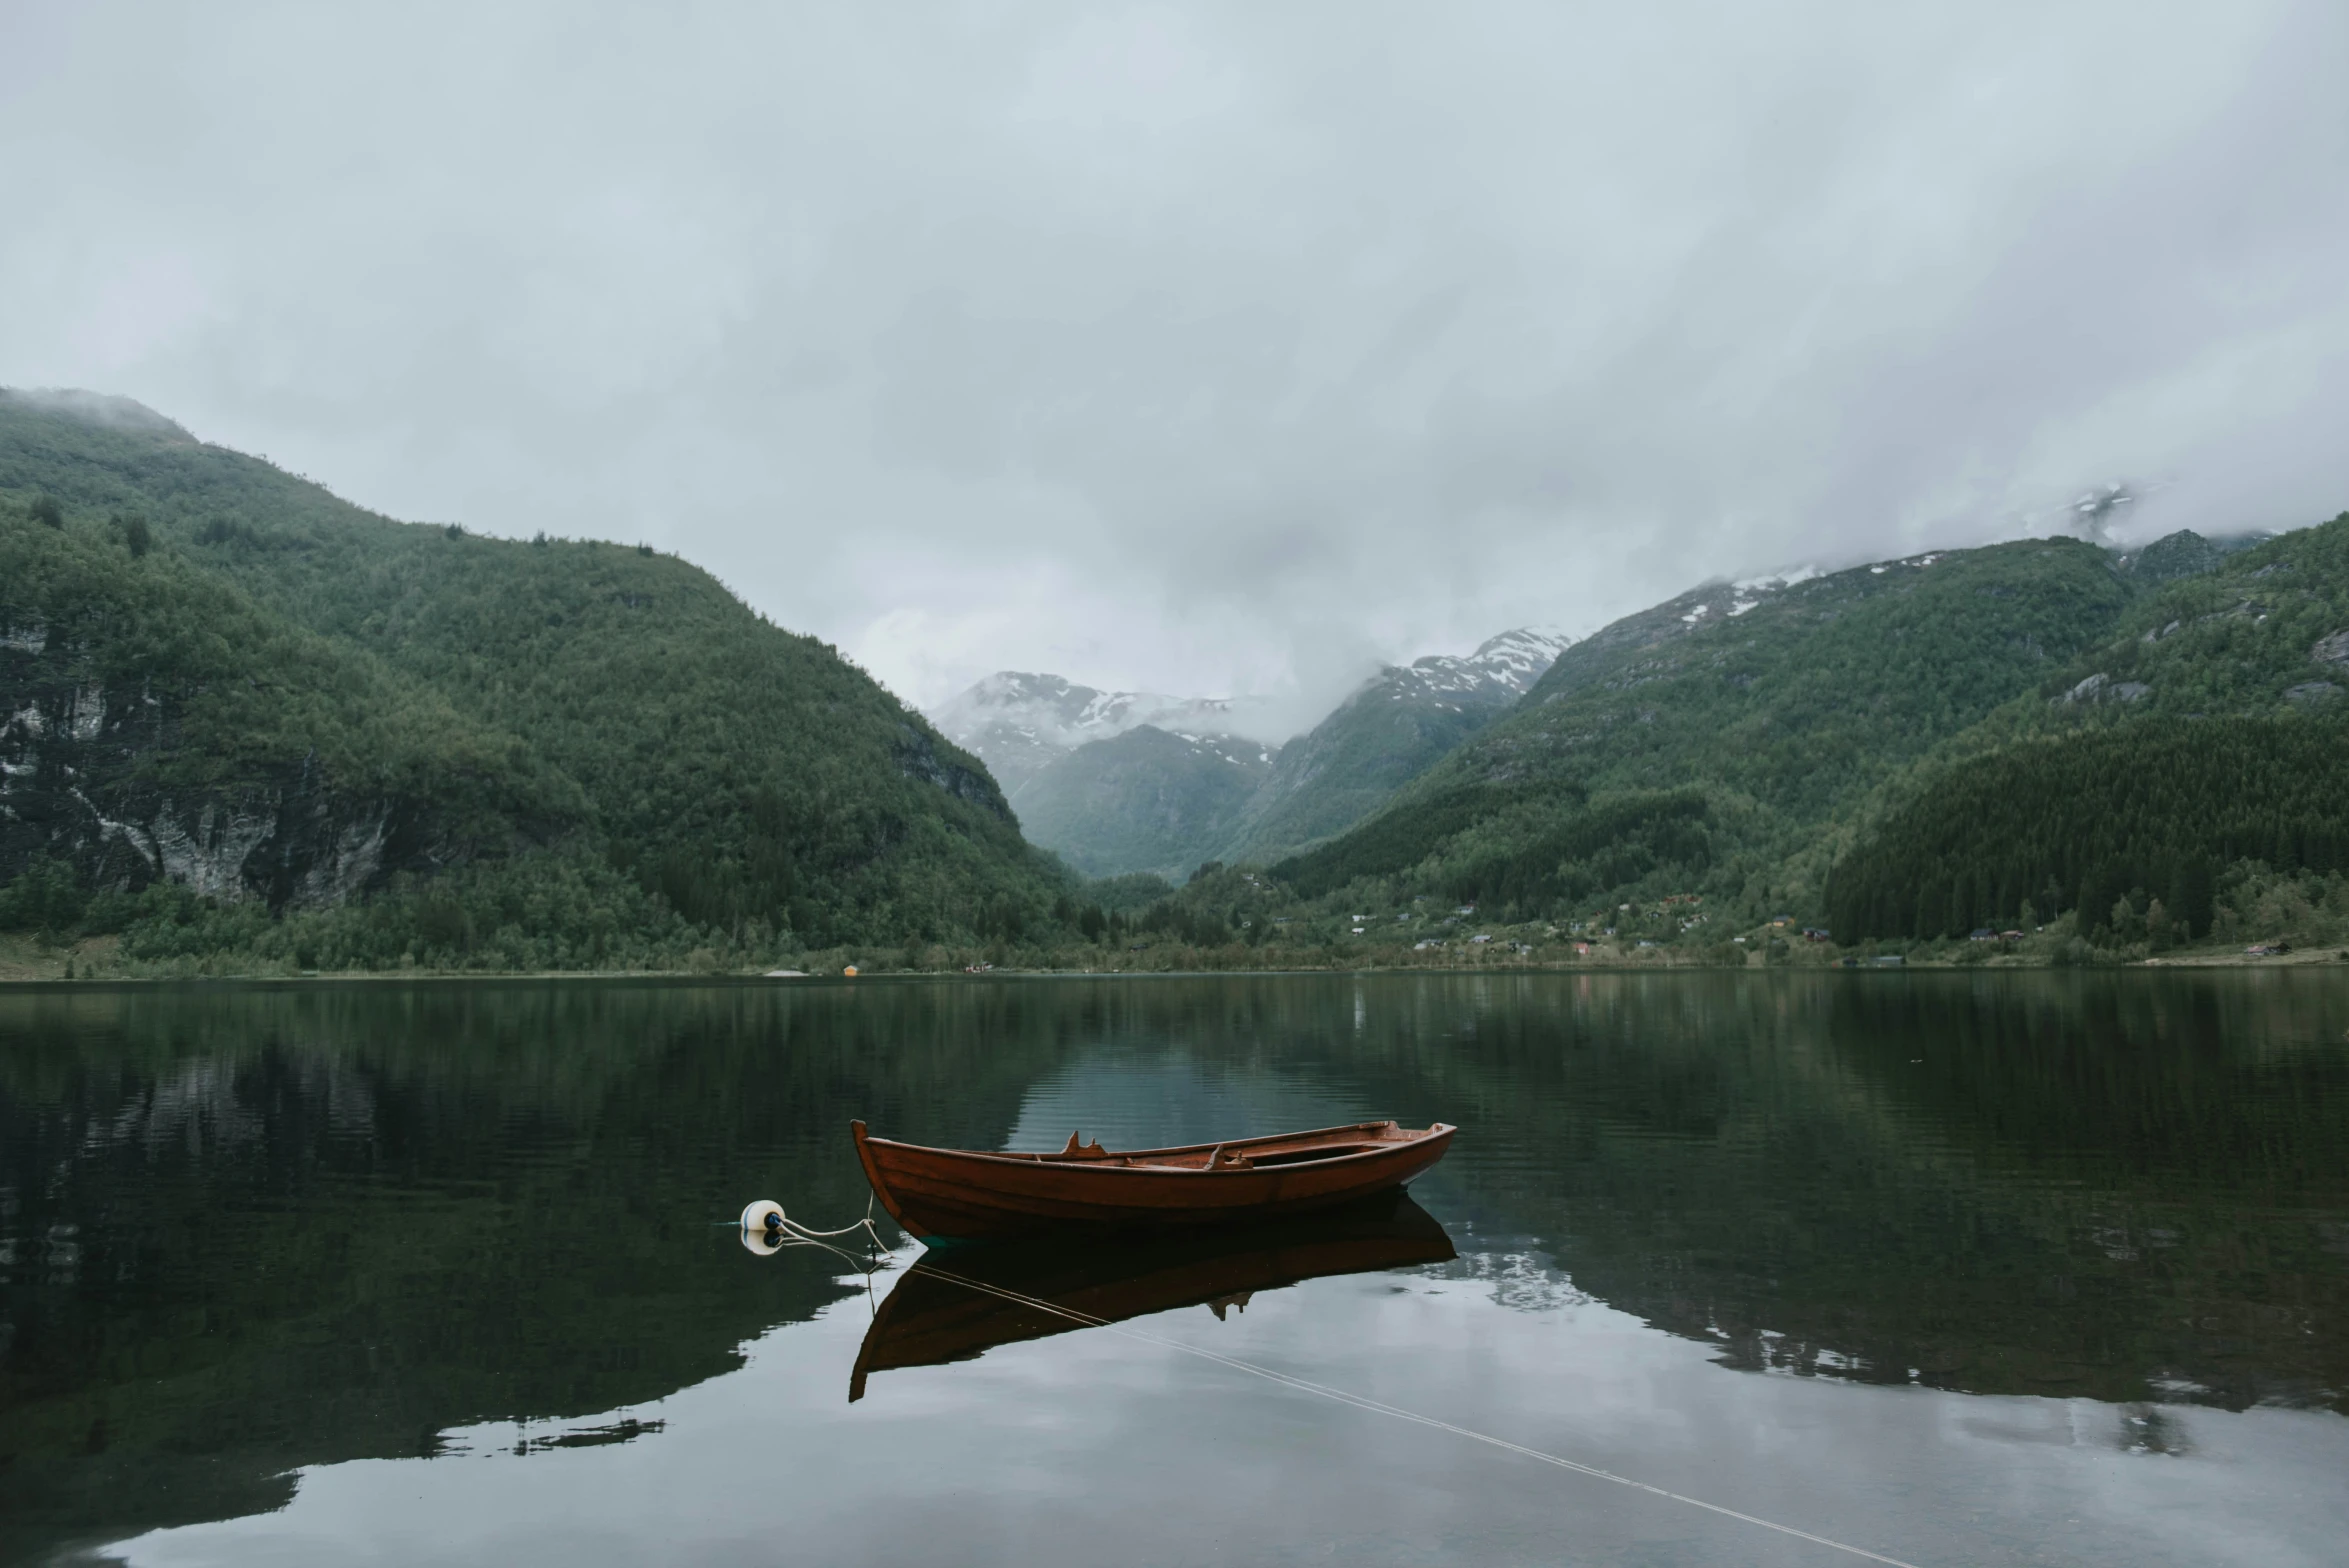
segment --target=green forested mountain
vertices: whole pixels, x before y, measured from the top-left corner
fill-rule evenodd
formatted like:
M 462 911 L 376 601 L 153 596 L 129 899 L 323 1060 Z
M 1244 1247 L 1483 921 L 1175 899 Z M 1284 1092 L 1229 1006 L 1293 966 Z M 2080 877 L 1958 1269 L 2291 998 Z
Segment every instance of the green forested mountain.
M 1495 636 L 1466 656 L 1430 656 L 1382 670 L 1320 723 L 1279 750 L 1271 772 L 1244 809 L 1239 831 L 1216 851 L 1220 860 L 1260 862 L 1276 858 L 1342 832 L 1386 804 L 1397 792 L 1510 708 L 1545 672 L 1571 639 L 1523 628 Z
M 1906 780 L 1884 818 L 1834 867 L 1825 898 L 1839 935 L 1927 938 L 2020 920 L 2076 911 L 2079 935 L 2109 943 L 2191 940 L 2209 931 L 2214 880 L 2246 872 L 2337 874 L 2349 866 L 2349 515 L 2224 558 L 2155 588 L 2120 617 L 2110 638 L 2070 660 Z
M 1266 705 L 1245 699 L 1183 699 L 1141 692 L 1106 692 L 1050 674 L 998 671 L 930 713 L 943 732 L 984 759 L 1006 784 L 1009 800 L 1029 837 L 1096 878 L 1131 873 L 1184 874 L 1208 860 L 1264 862 L 1338 833 L 1384 805 L 1398 790 L 1513 705 L 1571 639 L 1521 628 L 1495 636 L 1467 656 L 1433 655 L 1382 669 L 1310 730 L 1276 747 L 1255 738 L 1268 734 Z
M 587 541 L 505 541 L 380 518 L 253 458 L 204 445 L 134 404 L 0 395 L 1 688 L 7 817 L 0 820 L 0 920 L 127 925 L 124 953 L 156 962 L 232 949 L 316 967 L 465 963 L 534 967 L 681 961 L 697 950 L 741 959 L 848 943 L 979 941 L 1073 920 L 1064 871 L 1026 846 L 986 771 L 824 644 L 772 627 L 694 566 L 638 548 Z
M 259 461 L 205 445 L 134 404 L 0 393 L 0 934 L 34 932 L 118 973 L 377 968 L 745 967 L 851 946 L 860 962 L 939 964 L 952 949 L 1051 963 L 1351 963 L 1469 940 L 1453 923 L 1503 928 L 1530 953 L 1570 922 L 1734 959 L 1723 938 L 1779 914 L 1850 940 L 1921 942 L 2022 921 L 2105 953 L 2349 925 L 2349 517 L 2243 548 L 2178 534 L 2126 555 L 2063 539 L 1921 555 L 1806 580 L 1708 585 L 1572 645 L 1504 718 L 1430 727 L 1394 704 L 1352 704 L 1285 752 L 1146 726 L 1071 749 L 1029 781 L 1015 818 L 985 769 L 825 646 L 770 626 L 695 567 L 630 545 L 491 539 L 379 518 Z M 1092 873 L 1163 872 L 1089 888 L 1021 837 L 1021 825 Z
M 1824 894 L 1833 930 L 1854 937 L 1933 938 L 2079 911 L 2082 932 L 2186 940 L 2210 933 L 2216 869 L 2248 859 L 2285 872 L 2349 870 L 2349 732 L 2332 723 L 2229 717 L 2185 723 L 2157 720 L 2065 738 L 2027 742 L 1987 754 L 1934 780 L 1832 869 Z
M 1057 851 L 1080 871 L 1100 878 L 1141 872 L 1181 877 L 1209 858 L 1235 832 L 1245 808 L 1272 769 L 1271 751 L 1255 742 L 1228 735 L 1186 735 L 1145 724 L 1108 739 L 1091 741 L 1059 756 L 1024 782 L 1017 800 L 1019 821 L 1030 838 Z
M 2074 541 L 2038 541 L 1892 561 L 1767 592 L 1703 589 L 1619 623 L 1568 652 L 1514 714 L 1450 756 L 1390 809 L 1329 844 L 1274 866 L 1274 883 L 1307 903 L 1375 910 L 1460 901 L 1490 925 L 1539 920 L 1635 925 L 1660 943 L 1701 946 L 1780 914 L 1853 940 L 1928 941 L 2020 924 L 2095 948 L 2144 952 L 2223 933 L 2333 930 L 2349 898 L 2349 517 L 2243 548 L 2182 533 L 2119 557 Z
M 1362 897 L 1422 891 L 1486 906 L 1490 914 L 1559 915 L 1600 899 L 1696 892 L 1752 906 L 1815 903 L 1825 827 L 1903 767 L 2103 639 L 2136 595 L 2131 580 L 2102 549 L 2058 539 L 1924 555 L 1773 587 L 1712 585 L 1621 622 L 1566 651 L 1509 717 L 1483 732 L 1408 789 L 1393 807 L 1332 843 L 1273 867 L 1275 876 L 1309 898 L 1363 883 Z

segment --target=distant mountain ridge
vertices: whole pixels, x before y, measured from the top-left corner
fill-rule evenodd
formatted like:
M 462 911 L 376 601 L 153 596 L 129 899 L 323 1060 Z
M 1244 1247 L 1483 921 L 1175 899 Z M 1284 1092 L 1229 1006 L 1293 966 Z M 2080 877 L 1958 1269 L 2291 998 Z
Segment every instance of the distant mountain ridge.
M 1405 666 L 1389 666 L 1369 681 L 1351 700 L 1376 693 L 1396 702 L 1415 697 L 1514 700 L 1530 688 L 1575 639 L 1559 631 L 1522 628 L 1495 635 L 1468 655 L 1426 655 Z
M 1575 640 L 1559 631 L 1527 628 L 1500 633 L 1465 656 L 1434 655 L 1382 670 L 1307 734 L 1283 747 L 1273 768 L 1242 816 L 1239 827 L 1214 857 L 1233 861 L 1273 859 L 1347 830 L 1476 732 L 1507 713 L 1547 672 Z
M 1573 640 L 1560 632 L 1527 627 L 1498 634 L 1467 655 L 1432 655 L 1381 670 L 1310 731 L 1276 748 L 1233 732 L 1267 710 L 1251 699 L 1181 698 L 1138 692 L 1106 692 L 1053 675 L 1005 670 L 990 676 L 928 715 L 942 733 L 981 758 L 1002 782 L 1028 836 L 1092 877 L 1144 871 L 1179 877 L 1208 859 L 1267 858 L 1342 831 L 1518 700 Z
M 1272 748 L 1237 736 L 1183 734 L 1146 723 L 1067 752 L 1024 782 L 1012 804 L 1028 840 L 1055 851 L 1079 871 L 1096 878 L 1151 871 L 1178 881 L 1207 858 L 1230 836 L 1273 768 Z
M 1106 691 L 1072 682 L 1061 675 L 1006 670 L 994 673 L 926 715 L 945 737 L 984 760 L 1007 792 L 1015 796 L 1022 785 L 1055 760 L 1090 742 L 1112 739 L 1146 724 L 1174 733 L 1213 735 L 1230 733 L 1262 706 L 1247 699 L 1178 697 L 1148 692 Z

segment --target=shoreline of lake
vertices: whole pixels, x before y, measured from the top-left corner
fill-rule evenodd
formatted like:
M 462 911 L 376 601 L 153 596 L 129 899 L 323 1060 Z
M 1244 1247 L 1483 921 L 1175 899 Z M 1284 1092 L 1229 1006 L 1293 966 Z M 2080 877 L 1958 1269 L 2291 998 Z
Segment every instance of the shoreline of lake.
M 0 959 L 0 988 L 151 986 L 227 983 L 284 984 L 388 984 L 423 982 L 584 982 L 651 981 L 756 985 L 861 981 L 1369 975 L 1687 974 L 2126 972 L 2140 970 L 2284 969 L 2349 964 L 2349 951 L 2325 947 L 2270 954 L 2232 952 L 2168 954 L 2147 958 L 2073 963 L 2035 956 L 2004 955 L 1973 962 L 1950 958 L 1902 958 L 1902 962 L 1798 962 L 1727 964 L 1701 957 L 1620 958 L 1451 964 L 1416 962 L 1339 965 L 1192 965 L 1101 969 L 995 966 L 976 972 L 960 968 L 862 968 L 853 976 L 820 969 L 782 976 L 761 971 L 629 970 L 589 971 L 416 969 L 285 973 L 260 970 L 183 974 L 65 974 L 62 954 L 49 972 L 26 972 L 32 965 Z

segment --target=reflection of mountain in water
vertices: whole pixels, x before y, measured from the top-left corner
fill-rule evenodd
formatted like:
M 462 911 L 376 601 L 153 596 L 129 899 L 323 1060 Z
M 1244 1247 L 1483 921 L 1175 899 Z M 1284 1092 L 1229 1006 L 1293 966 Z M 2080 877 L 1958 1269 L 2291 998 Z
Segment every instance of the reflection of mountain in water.
M 1080 1129 L 1112 1148 L 1170 1147 L 1352 1123 L 1401 1112 L 1368 1104 L 1350 1084 L 1327 1085 L 1296 1081 L 1258 1063 L 1200 1058 L 1176 1045 L 1162 1048 L 1094 1047 L 1065 1060 L 1039 1077 L 1024 1097 L 1017 1124 L 1002 1146 L 1008 1149 L 1059 1148 L 1070 1131 Z
M 752 1265 L 713 1219 L 736 1212 L 746 1192 L 784 1191 L 800 1212 L 857 1214 L 866 1197 L 844 1130 L 853 1109 L 938 1142 L 999 1143 L 1025 1085 L 1057 1050 L 1050 1036 L 1006 1022 L 1004 990 L 873 987 L 842 1007 L 837 993 L 650 985 L 39 994 L 0 998 L 0 1259 L 0 1500 L 0 1556 L 43 1555 L 52 1543 L 282 1507 L 300 1465 L 437 1452 L 449 1429 L 490 1421 L 531 1422 L 522 1445 L 626 1441 L 658 1426 L 583 1419 L 656 1399 L 741 1364 L 741 1344 L 844 1295 L 820 1257 Z
M 1442 1086 L 1431 1113 L 1464 1126 L 1455 1155 L 1420 1189 L 1424 1202 L 1485 1229 L 1536 1235 L 1582 1290 L 1676 1333 L 1721 1346 L 1725 1365 L 1989 1391 L 2138 1401 L 2178 1397 L 2238 1408 L 2265 1400 L 2349 1410 L 2349 1270 L 2335 1232 L 2349 1207 L 2349 999 L 2328 976 L 2016 976 L 1598 977 L 1579 982 L 1469 981 L 1348 1047 L 1347 1057 L 1372 1084 Z
M 1719 1350 L 1725 1366 L 1987 1392 L 2247 1405 L 2263 1401 L 2349 1407 L 2349 1054 L 2340 1047 L 2349 1000 L 2326 975 L 2004 975 L 1462 977 L 1206 982 L 1135 1015 L 1136 1033 L 1183 1044 L 1171 1058 L 1115 1047 L 1077 1050 L 1028 1094 L 1015 1142 L 1057 1144 L 1071 1127 L 1191 1127 L 1196 1104 L 1236 1117 L 1253 1103 L 1298 1123 L 1378 1113 L 1463 1126 L 1455 1153 L 1414 1189 L 1463 1236 L 1463 1268 L 1489 1270 L 1500 1303 L 1541 1311 L 1588 1294 Z
M 516 1420 L 523 1446 L 661 1440 L 649 1402 L 738 1365 L 744 1342 L 843 1297 L 824 1254 L 751 1261 L 719 1226 L 755 1193 L 837 1223 L 866 1207 L 844 1123 L 947 1146 L 1058 1145 L 1075 1125 L 1121 1143 L 1392 1116 L 1462 1125 L 1454 1153 L 1414 1188 L 1503 1306 L 1546 1313 L 1595 1298 L 1713 1347 L 1729 1367 L 2104 1399 L 2349 1404 L 2349 1003 L 2328 976 L 2324 975 L 1307 977 L 795 988 L 502 985 L 0 994 L 0 1555 L 279 1506 L 299 1465 L 436 1451 L 452 1428 Z

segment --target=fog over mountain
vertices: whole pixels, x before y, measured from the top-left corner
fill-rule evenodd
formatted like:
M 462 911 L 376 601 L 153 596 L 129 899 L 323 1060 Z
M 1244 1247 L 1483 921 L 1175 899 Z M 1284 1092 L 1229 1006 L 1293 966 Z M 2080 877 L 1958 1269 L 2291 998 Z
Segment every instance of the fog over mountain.
M 1055 675 L 999 670 L 929 713 L 942 735 L 978 756 L 1001 784 L 1028 837 L 1092 877 L 1148 872 L 1180 877 L 1212 857 L 1265 861 L 1343 830 L 1390 800 L 1395 792 L 1530 691 L 1574 639 L 1553 629 L 1521 628 L 1494 635 L 1466 655 L 1431 655 L 1383 668 L 1330 711 L 1299 716 L 1297 702 L 1100 691 Z
M 1065 753 L 1092 741 L 1111 739 L 1145 725 L 1188 735 L 1235 735 L 1276 742 L 1286 738 L 1288 727 L 1267 704 L 1245 700 L 1173 697 L 1152 693 L 1100 691 L 1057 675 L 1000 670 L 930 712 L 942 734 L 981 757 L 1007 790 L 1016 791 L 1027 779 Z
M 2124 480 L 2139 500 L 2095 521 L 2123 541 L 2308 523 L 2349 501 L 2349 119 L 2341 110 L 2349 11 L 2323 0 L 1961 7 L 1495 4 L 1472 7 L 1028 5 L 934 12 L 531 6 L 353 11 L 86 4 L 0 15 L 0 383 L 117 393 L 390 512 L 496 532 L 642 539 L 705 564 L 780 624 L 830 639 L 912 703 L 933 707 L 993 670 L 1065 671 L 1105 689 L 1259 696 L 1322 712 L 1378 669 L 1522 624 L 1586 631 L 1695 585 L 2075 527 L 2074 498 Z

